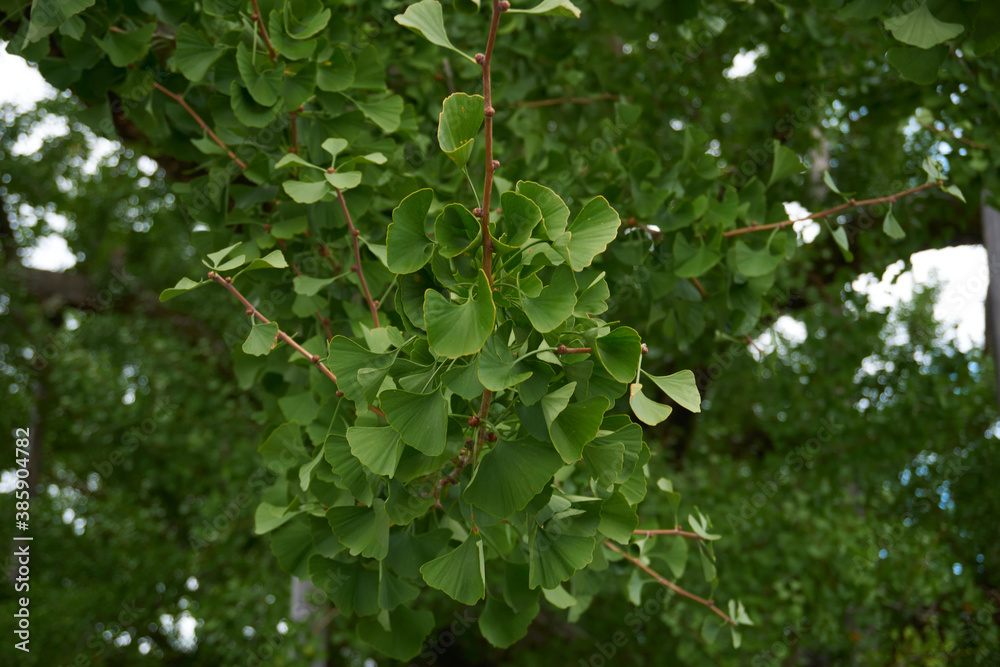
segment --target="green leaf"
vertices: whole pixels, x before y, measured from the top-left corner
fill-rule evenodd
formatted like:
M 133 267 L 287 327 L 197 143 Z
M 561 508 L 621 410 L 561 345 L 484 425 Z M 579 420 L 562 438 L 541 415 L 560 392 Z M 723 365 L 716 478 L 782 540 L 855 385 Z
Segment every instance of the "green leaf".
M 567 592 L 568 591 L 561 585 L 551 589 L 542 589 L 542 593 L 547 601 L 554 606 L 560 609 L 567 609 L 578 604 L 578 600 Z
M 338 155 L 348 147 L 349 143 L 346 139 L 335 137 L 330 137 L 323 141 L 320 147 L 331 156 L 331 166 L 336 166 L 336 162 Z
M 265 107 L 270 107 L 278 101 L 282 79 L 282 71 L 271 64 L 266 54 L 253 52 L 244 42 L 240 42 L 237 48 L 236 62 L 241 78 L 254 101 Z
M 525 314 L 531 322 L 533 327 L 541 333 L 546 333 L 556 328 L 572 316 L 577 303 L 576 294 L 577 287 L 573 271 L 568 265 L 561 265 L 555 269 L 550 283 L 542 289 L 538 297 L 534 298 L 525 297 L 522 303 Z
M 518 384 L 529 378 L 533 374 L 523 365 L 516 365 L 516 359 L 507 344 L 511 329 L 509 325 L 500 327 L 489 336 L 479 357 L 477 369 L 478 378 L 482 386 L 494 392 L 498 392 Z
M 362 175 L 360 171 L 348 171 L 350 172 L 325 173 L 324 175 L 327 182 L 333 187 L 342 191 L 352 189 L 360 184 L 362 179 Z
M 772 254 L 768 247 L 757 250 L 751 249 L 743 240 L 738 240 L 735 244 L 734 252 L 737 270 L 748 278 L 764 276 L 773 273 L 784 258 L 784 253 Z
M 629 543 L 638 524 L 636 507 L 630 505 L 621 492 L 615 492 L 604 501 L 600 510 L 600 522 L 598 530 L 607 537 L 621 544 L 625 545 Z
M 307 161 L 298 155 L 293 153 L 289 153 L 282 157 L 275 165 L 275 169 L 279 169 L 291 165 L 300 166 L 322 171 L 322 168 Z
M 276 323 L 272 322 L 266 324 L 254 323 L 249 334 L 242 346 L 242 350 L 247 354 L 254 356 L 258 356 L 267 355 L 277 340 L 279 328 Z
M 442 591 L 455 600 L 466 605 L 472 605 L 485 597 L 485 569 L 482 540 L 474 534 L 470 534 L 460 546 L 442 556 L 428 562 L 420 568 L 420 572 L 427 585 Z
M 277 53 L 290 60 L 299 60 L 310 57 L 317 47 L 317 40 L 300 41 L 286 37 L 282 12 L 278 10 L 272 10 L 268 17 L 268 30 L 271 43 Z
M 288 508 L 284 506 L 276 506 L 262 501 L 255 510 L 254 523 L 254 533 L 258 535 L 264 535 L 278 528 L 299 514 L 297 511 L 288 511 Z
M 450 42 L 445 29 L 442 8 L 438 0 L 422 0 L 417 3 L 409 6 L 403 14 L 395 17 L 396 22 L 415 31 L 432 43 L 452 50 L 474 63 L 475 59 L 458 49 Z
M 642 343 L 639 335 L 635 330 L 628 327 L 619 327 L 610 333 L 594 341 L 593 350 L 597 358 L 614 379 L 622 383 L 632 382 L 636 378 L 642 353 Z
M 347 429 L 347 438 L 352 454 L 358 458 L 365 467 L 375 474 L 392 477 L 403 453 L 404 445 L 398 432 L 388 427 L 355 427 Z
M 923 49 L 927 49 L 953 38 L 964 32 L 965 28 L 962 24 L 943 22 L 932 15 L 925 0 L 918 8 L 909 13 L 886 19 L 884 23 L 885 27 L 899 41 Z
M 937 81 L 940 68 L 947 58 L 949 51 L 947 46 L 942 45 L 927 50 L 916 47 L 895 47 L 888 50 L 886 58 L 890 64 L 897 69 L 903 78 L 921 85 L 931 85 Z
M 549 434 L 553 444 L 566 464 L 577 462 L 582 456 L 583 447 L 596 437 L 605 413 L 611 404 L 605 396 L 593 396 L 583 401 L 570 404 L 557 415 L 548 425 Z
M 328 437 L 324 445 L 324 455 L 326 460 L 332 468 L 333 474 L 341 480 L 341 485 L 351 493 L 356 499 L 365 504 L 370 504 L 374 498 L 371 483 L 373 477 L 362 465 L 358 458 L 352 454 L 349 443 L 344 436 L 333 434 Z
M 392 364 L 395 355 L 374 353 L 355 342 L 342 336 L 336 336 L 330 341 L 327 365 L 337 375 L 337 385 L 344 393 L 347 398 L 363 406 L 369 405 L 362 388 L 358 381 L 358 372 L 362 369 L 388 369 Z
M 687 516 L 693 531 L 705 540 L 712 541 L 720 539 L 722 535 L 709 533 L 707 531 L 709 526 L 707 519 L 699 513 L 697 518 L 692 515 Z
M 602 488 L 606 489 L 612 486 L 617 480 L 623 468 L 625 447 L 622 442 L 609 441 L 613 437 L 609 435 L 597 438 L 583 448 L 582 457 L 592 479 L 597 480 L 597 484 Z
M 178 69 L 188 80 L 196 82 L 201 81 L 212 66 L 224 52 L 224 48 L 216 47 L 204 36 L 186 23 L 179 26 L 176 36 L 176 48 L 174 56 L 175 63 Z
M 844 226 L 838 225 L 840 224 L 831 226 L 829 222 L 826 222 L 836 243 L 840 249 L 845 259 L 849 262 L 853 261 L 853 255 L 849 249 L 849 240 Z
M 381 560 L 388 554 L 390 521 L 385 509 L 383 499 L 374 499 L 371 507 L 348 506 L 332 507 L 326 512 L 326 518 L 339 541 L 347 547 L 352 556 L 360 555 Z
M 406 444 L 429 456 L 436 456 L 444 450 L 446 444 L 448 409 L 448 405 L 440 390 L 425 394 L 413 393 L 401 390 L 386 390 L 379 395 L 380 403 L 389 423 L 399 434 Z
M 534 588 L 552 589 L 568 579 L 577 571 L 592 563 L 596 540 L 590 536 L 574 534 L 572 523 L 566 528 L 563 522 L 554 519 L 545 527 L 535 526 L 532 531 L 530 541 L 529 587 Z
M 258 449 L 268 470 L 278 473 L 296 467 L 302 463 L 305 457 L 299 424 L 292 422 L 280 425 L 275 429 Z
M 426 234 L 426 218 L 433 200 L 433 190 L 426 188 L 412 193 L 402 200 L 392 213 L 392 220 L 387 231 L 387 263 L 390 270 L 398 274 L 410 274 L 422 268 L 430 259 L 433 253 L 434 244 Z
M 701 412 L 701 397 L 697 385 L 694 373 L 688 369 L 666 376 L 656 376 L 643 372 L 651 380 L 666 394 L 680 405 L 690 411 L 696 413 Z
M 230 104 L 234 114 L 241 123 L 247 126 L 257 128 L 265 128 L 275 119 L 282 106 L 280 97 L 274 106 L 264 106 L 257 103 L 249 92 L 234 79 L 230 84 L 229 90 L 230 96 Z
M 237 276 L 241 275 L 249 271 L 270 268 L 287 268 L 288 264 L 280 250 L 275 250 L 263 257 L 255 259 L 247 266 L 238 273 Z
M 501 598 L 494 595 L 488 598 L 485 608 L 478 618 L 478 624 L 483 637 L 497 648 L 506 649 L 524 637 L 531 623 L 538 614 L 540 606 L 536 598 L 534 603 L 525 607 L 518 612 L 511 609 Z
M 160 294 L 159 301 L 164 302 L 198 287 L 205 283 L 205 281 L 200 281 L 196 282 L 185 277 L 180 279 L 174 287 L 166 289 Z
M 907 235 L 893 215 L 891 204 L 890 206 L 883 224 L 883 230 L 886 235 L 894 239 L 902 239 Z
M 464 168 L 470 158 L 475 138 L 485 118 L 483 96 L 454 93 L 445 99 L 439 119 L 438 140 L 440 147 L 459 168 Z
M 44 28 L 56 28 L 84 10 L 90 8 L 95 4 L 95 0 L 33 0 L 31 4 L 30 17 L 30 28 L 28 34 L 29 43 L 49 34 L 51 30 L 45 32 Z
M 615 239 L 620 223 L 620 217 L 603 196 L 598 196 L 588 201 L 580 212 L 568 227 L 568 231 L 571 235 L 566 249 L 570 266 L 576 271 L 580 271 L 590 265 L 594 258 L 605 250 L 610 242 Z
M 354 102 L 358 109 L 371 121 L 386 133 L 393 133 L 399 128 L 404 105 L 402 97 L 392 94 L 377 100 L 364 102 L 358 101 Z
M 951 185 L 941 187 L 943 191 L 959 199 L 964 203 L 966 202 L 965 198 L 963 194 L 958 186 L 953 184 L 949 184 Z
M 156 22 L 151 22 L 138 29 L 123 34 L 109 31 L 104 39 L 95 37 L 94 40 L 97 44 L 109 57 L 113 65 L 120 68 L 126 67 L 137 61 L 146 55 L 150 47 L 152 37 L 156 27 Z M 34 25 L 34 11 L 31 18 Z M 61 10 L 66 13 L 73 10 Z
M 316 554 L 309 559 L 309 575 L 315 586 L 325 592 L 343 615 L 371 616 L 379 612 L 378 601 L 379 585 L 378 572 L 357 560 L 351 563 L 344 563 L 328 559 Z
M 610 290 L 605 279 L 605 273 L 603 272 L 577 297 L 577 303 L 574 309 L 573 315 L 577 317 L 585 318 L 604 313 L 608 308 L 607 300 L 610 296 Z
M 701 634 L 706 643 L 710 644 L 714 643 L 720 630 L 727 623 L 720 621 L 713 613 L 713 615 L 705 617 L 702 623 Z
M 295 276 L 293 279 L 293 288 L 296 293 L 306 296 L 315 296 L 320 290 L 334 282 L 334 278 L 320 279 L 307 276 Z
M 403 606 L 388 613 L 390 629 L 385 629 L 377 618 L 366 618 L 359 621 L 356 632 L 359 639 L 390 658 L 406 662 L 417 656 L 424 641 L 429 635 L 435 624 L 433 613 L 427 610 L 413 610 Z
M 293 200 L 299 203 L 310 204 L 314 203 L 320 200 L 328 194 L 334 192 L 326 181 L 310 182 L 295 180 L 289 180 L 282 184 L 285 191 Z
M 439 293 L 433 290 L 427 290 L 424 299 L 424 313 L 429 346 L 434 352 L 447 358 L 456 358 L 477 352 L 482 348 L 494 325 L 495 308 L 489 283 L 484 273 L 480 269 L 476 296 L 463 304 L 456 304 L 449 301 Z
M 451 258 L 467 252 L 479 242 L 480 222 L 470 211 L 460 204 L 454 203 L 445 207 L 437 217 L 434 224 L 435 240 L 439 246 L 441 256 Z
M 570 213 L 569 208 L 555 192 L 546 187 L 530 181 L 518 181 L 515 187 L 515 191 L 533 201 L 539 209 L 542 217 L 541 226 L 547 237 L 553 241 L 560 237 L 565 232 Z
M 544 0 L 531 9 L 509 9 L 508 12 L 513 13 L 518 13 L 555 16 L 571 18 L 580 18 L 580 10 L 573 3 L 568 0 Z
M 793 174 L 799 173 L 805 169 L 795 152 L 775 139 L 773 140 L 774 152 L 774 161 L 771 174 L 766 187 L 769 187 L 777 181 Z
M 515 441 L 499 440 L 482 458 L 463 494 L 465 501 L 495 517 L 503 519 L 522 509 L 537 495 L 541 492 L 557 471 L 563 467 L 562 459 L 549 443 L 529 437 Z
M 642 392 L 642 384 L 636 383 L 630 384 L 630 397 L 629 402 L 633 412 L 637 418 L 649 425 L 655 425 L 660 423 L 666 419 L 672 411 L 671 407 L 657 403 L 646 397 Z
M 532 232 L 541 220 L 541 212 L 538 206 L 529 197 L 510 191 L 501 193 L 500 200 L 506 227 L 506 236 L 503 243 L 512 247 L 520 247 L 528 241 Z
M 322 1 L 311 1 L 289 2 L 284 10 L 285 30 L 289 37 L 299 40 L 307 39 L 315 35 L 325 28 L 332 14 L 331 10 L 324 7 Z
M 701 241 L 697 247 L 691 245 L 682 233 L 677 233 L 674 238 L 673 251 L 675 262 L 675 274 L 681 278 L 694 278 L 705 274 L 719 262 L 722 256 L 720 252 Z
M 350 88 L 354 82 L 355 76 L 355 67 L 350 55 L 344 47 L 338 45 L 333 50 L 328 60 L 317 63 L 317 87 L 324 91 L 337 92 Z

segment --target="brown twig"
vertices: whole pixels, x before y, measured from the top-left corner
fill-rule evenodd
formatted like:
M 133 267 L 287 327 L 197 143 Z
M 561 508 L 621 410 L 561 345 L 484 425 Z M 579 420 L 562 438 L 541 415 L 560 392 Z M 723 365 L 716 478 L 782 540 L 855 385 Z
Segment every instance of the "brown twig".
M 686 597 L 705 606 L 731 626 L 737 626 L 736 622 L 723 611 L 716 606 L 713 600 L 707 600 L 689 592 L 664 577 L 644 564 L 638 559 L 631 556 L 609 541 L 605 541 L 604 546 L 620 554 L 626 559 L 654 578 L 657 582 L 669 588 L 679 595 Z
M 588 104 L 605 100 L 618 99 L 618 95 L 608 93 L 592 97 L 568 97 L 531 101 L 524 101 L 516 102 L 511 106 L 526 108 L 535 108 L 562 104 L 566 103 L 575 104 Z
M 379 328 L 378 303 L 373 299 L 362 270 L 360 252 L 358 240 L 360 233 L 354 226 L 353 222 L 341 190 L 335 187 L 337 197 L 346 219 L 353 246 L 355 260 L 355 264 L 352 268 L 358 276 L 362 289 L 363 293 L 368 304 L 372 315 L 375 328 Z M 332 166 L 328 171 L 333 172 Z
M 642 529 L 634 530 L 633 534 L 649 536 L 662 535 L 672 535 L 691 538 L 692 539 L 703 540 L 706 539 L 696 533 L 681 530 L 679 527 L 675 529 L 656 529 L 648 530 Z
M 692 282 L 702 297 L 703 299 L 707 297 L 707 293 L 704 288 L 698 280 L 697 278 L 691 278 Z
M 239 299 L 246 308 L 248 313 L 252 315 L 265 324 L 269 324 L 271 322 L 253 306 L 232 284 L 231 278 L 224 278 L 214 271 L 210 271 L 208 277 L 223 286 Z M 320 360 L 319 355 L 314 355 L 310 353 L 287 334 L 279 329 L 277 335 L 290 346 L 313 363 L 319 370 L 335 383 L 337 383 L 337 378 Z
M 501 14 L 504 10 L 502 0 L 494 0 L 490 30 L 485 54 L 477 54 L 475 61 L 481 65 L 484 91 L 485 137 L 485 178 L 482 205 L 479 210 L 483 247 L 483 270 L 491 287 L 493 283 L 492 268 L 492 258 L 494 246 L 489 230 L 493 178 L 496 165 L 493 156 L 493 118 L 495 110 L 492 104 L 491 75 L 491 67 L 492 55 Z
M 257 23 L 258 28 L 268 52 L 269 57 L 272 62 L 276 62 L 277 58 L 276 52 L 272 45 L 259 8 L 257 0 L 252 0 L 252 2 L 254 13 L 251 18 Z
M 174 100 L 184 108 L 187 112 L 218 146 L 224 150 L 228 156 L 243 169 L 247 169 L 247 164 L 237 157 L 228 147 L 186 102 L 183 95 L 172 92 L 159 83 L 154 81 L 152 84 L 155 89 L 159 90 Z
M 790 220 L 762 225 L 753 224 L 749 227 L 727 231 L 722 236 L 729 237 L 754 232 L 778 229 L 806 220 L 815 220 L 824 218 L 846 209 L 851 208 L 883 203 L 894 203 L 897 199 L 929 188 L 942 186 L 945 181 L 934 181 L 904 191 L 883 197 L 859 201 L 852 199 L 847 203 L 795 220 Z
M 270 324 L 269 320 L 254 307 L 234 286 L 231 278 L 224 278 L 215 272 L 210 270 L 207 277 L 223 286 L 235 296 L 247 308 L 247 313 L 252 315 L 265 324 Z M 334 373 L 321 362 L 319 355 L 311 354 L 279 328 L 278 337 L 306 358 L 332 381 L 336 384 L 337 379 Z M 370 410 L 381 417 L 385 418 L 385 413 L 375 406 L 370 406 Z

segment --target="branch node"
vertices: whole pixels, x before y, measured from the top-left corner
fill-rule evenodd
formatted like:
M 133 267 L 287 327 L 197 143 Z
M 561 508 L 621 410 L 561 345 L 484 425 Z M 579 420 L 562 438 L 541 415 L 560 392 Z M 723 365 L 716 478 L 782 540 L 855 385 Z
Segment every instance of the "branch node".
M 491 118 L 495 115 L 495 111 L 494 107 L 490 106 L 487 106 L 484 111 L 484 113 L 487 118 Z
M 475 62 L 480 65 L 484 65 L 485 63 L 485 55 L 482 53 L 479 53 L 475 54 Z

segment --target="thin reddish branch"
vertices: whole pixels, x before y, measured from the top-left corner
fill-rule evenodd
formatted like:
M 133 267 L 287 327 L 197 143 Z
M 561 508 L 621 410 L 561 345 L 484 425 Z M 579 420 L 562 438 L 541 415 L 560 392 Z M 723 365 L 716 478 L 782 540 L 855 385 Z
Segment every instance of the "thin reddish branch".
M 265 324 L 270 324 L 269 320 L 254 307 L 232 284 L 232 278 L 224 278 L 215 272 L 210 270 L 207 277 L 223 286 L 235 296 L 247 308 L 247 313 L 252 315 Z M 321 361 L 319 355 L 311 354 L 279 328 L 278 337 L 299 353 L 308 359 L 325 375 L 336 384 L 338 378 Z M 377 407 L 371 405 L 370 410 L 381 417 L 385 417 L 384 413 Z
M 634 530 L 633 534 L 649 536 L 664 535 L 672 535 L 690 538 L 700 540 L 706 539 L 695 533 L 681 530 L 679 527 L 675 529 L 654 529 L 648 530 L 642 529 Z
M 605 541 L 604 546 L 620 554 L 626 559 L 654 578 L 657 582 L 669 588 L 678 594 L 688 598 L 705 606 L 731 626 L 737 626 L 736 622 L 723 611 L 716 606 L 713 600 L 707 600 L 689 592 L 664 577 L 644 564 L 638 559 L 631 556 L 609 541 Z
M 361 259 L 358 239 L 360 232 L 355 228 L 345 200 L 341 191 L 339 188 L 335 188 L 337 196 L 346 219 L 353 246 L 355 261 L 355 265 L 351 268 L 357 273 L 362 289 L 363 293 L 368 304 L 372 315 L 375 328 L 380 327 L 377 309 L 379 304 L 373 299 L 362 270 Z
M 237 157 L 228 147 L 186 102 L 183 95 L 175 93 L 166 88 L 159 83 L 154 81 L 152 85 L 155 89 L 159 90 L 174 100 L 184 108 L 187 112 L 218 146 L 227 152 L 225 153 L 243 169 L 247 169 L 247 164 Z
M 527 108 L 535 108 L 562 104 L 566 103 L 577 104 L 588 104 L 600 101 L 618 99 L 618 95 L 608 93 L 592 97 L 568 97 L 531 101 L 524 101 L 516 102 L 511 106 Z
M 257 24 L 258 28 L 268 52 L 269 57 L 272 62 L 276 62 L 277 58 L 276 52 L 272 45 L 266 28 L 264 24 L 264 20 L 261 14 L 257 0 L 252 0 L 254 11 L 252 18 Z
M 224 278 L 215 272 L 210 270 L 208 277 L 223 286 L 239 299 L 246 308 L 248 313 L 253 315 L 265 325 L 271 322 L 253 306 L 232 284 L 231 278 Z M 319 355 L 314 355 L 309 352 L 285 333 L 279 329 L 278 336 L 290 346 L 313 363 L 319 370 L 335 383 L 337 383 L 337 378 L 320 360 Z
M 824 218 L 846 209 L 882 203 L 894 203 L 897 199 L 929 188 L 942 186 L 945 181 L 934 181 L 904 191 L 883 197 L 859 201 L 852 199 L 847 203 L 795 220 L 790 220 L 762 225 L 753 225 L 749 227 L 727 231 L 722 235 L 729 237 L 754 232 L 778 229 L 806 220 L 815 220 Z
M 698 280 L 697 278 L 691 278 L 692 282 L 702 297 L 703 299 L 707 297 L 707 293 L 704 288 Z
M 500 16 L 505 9 L 501 0 L 494 0 L 492 17 L 486 52 L 485 54 L 477 54 L 476 61 L 481 65 L 483 82 L 485 126 L 485 178 L 482 204 L 478 212 L 480 218 L 483 247 L 483 269 L 491 287 L 493 283 L 492 268 L 492 258 L 494 246 L 489 230 L 493 178 L 496 165 L 493 156 L 493 118 L 495 110 L 492 104 L 491 75 L 491 62 Z M 508 1 L 505 7 L 509 7 Z

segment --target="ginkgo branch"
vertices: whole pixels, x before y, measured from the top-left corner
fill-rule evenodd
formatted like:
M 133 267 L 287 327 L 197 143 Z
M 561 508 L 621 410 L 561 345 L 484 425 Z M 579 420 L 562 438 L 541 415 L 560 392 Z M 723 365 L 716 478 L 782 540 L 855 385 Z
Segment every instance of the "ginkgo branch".
M 335 187 L 336 194 L 346 219 L 353 248 L 355 263 L 351 268 L 355 271 L 358 276 L 364 296 L 369 306 L 372 315 L 375 329 L 380 327 L 377 309 L 379 304 L 373 299 L 362 270 L 361 258 L 358 239 L 360 232 L 355 228 L 344 197 L 340 189 Z M 329 171 L 333 172 L 332 167 Z
M 185 109 L 185 110 L 216 144 L 225 151 L 229 158 L 231 159 L 243 169 L 247 169 L 247 164 L 237 157 L 233 151 L 224 143 L 204 121 L 187 103 L 181 94 L 175 93 L 157 82 L 152 83 L 154 88 L 162 92 L 173 99 Z
M 852 198 L 847 203 L 797 219 L 761 225 L 753 223 L 748 227 L 724 232 L 723 236 L 728 237 L 749 233 L 783 228 L 801 221 L 822 219 L 846 209 L 884 203 L 895 203 L 897 199 L 932 187 L 940 187 L 945 182 L 941 181 L 933 181 L 928 183 L 897 193 L 878 198 L 858 201 Z
M 730 616 L 716 606 L 714 601 L 706 599 L 689 592 L 670 581 L 643 563 L 638 559 L 631 556 L 614 544 L 609 541 L 605 541 L 604 546 L 618 553 L 651 576 L 659 583 L 679 594 L 705 606 L 731 626 L 736 626 L 737 624 Z
M 255 21 L 264 43 L 267 49 L 269 57 L 272 62 L 276 62 L 277 58 L 276 52 L 270 40 L 257 0 L 252 0 L 252 2 L 254 13 L 251 18 Z

